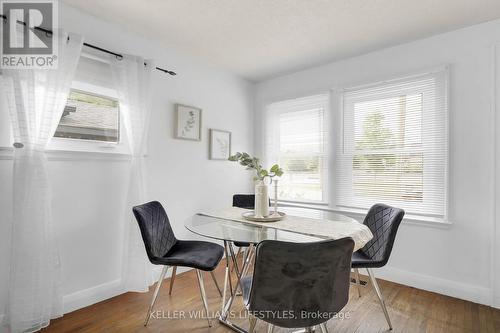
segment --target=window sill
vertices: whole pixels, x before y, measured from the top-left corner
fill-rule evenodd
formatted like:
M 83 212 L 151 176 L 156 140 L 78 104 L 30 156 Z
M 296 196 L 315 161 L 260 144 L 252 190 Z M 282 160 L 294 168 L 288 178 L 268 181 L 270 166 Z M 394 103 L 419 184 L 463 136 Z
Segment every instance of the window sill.
M 88 160 L 102 160 L 125 161 L 131 160 L 131 155 L 127 153 L 116 152 L 108 151 L 81 151 L 75 150 L 53 149 L 47 149 L 46 152 L 48 160 L 53 161 L 65 161 Z M 0 160 L 12 160 L 14 153 L 14 148 L 8 147 L 0 147 Z
M 278 205 L 284 206 L 318 210 L 336 213 L 349 215 L 358 220 L 362 221 L 367 214 L 367 210 L 362 209 L 346 208 L 335 208 L 327 206 L 327 204 L 307 204 L 299 202 L 286 201 L 278 201 Z M 423 216 L 418 215 L 406 214 L 404 220 L 405 224 L 422 226 L 423 225 L 429 226 L 437 228 L 450 228 L 453 224 L 451 221 L 433 217 Z
M 316 201 L 304 201 L 286 200 L 278 200 L 279 203 L 284 204 L 294 204 L 310 206 L 315 206 L 313 207 L 322 206 L 328 206 L 329 204 L 328 202 Z
M 119 152 L 105 151 L 82 151 L 74 150 L 52 149 L 48 149 L 46 152 L 48 160 L 56 160 L 60 161 L 65 160 L 115 160 L 122 161 L 131 160 L 131 155 L 126 153 Z
M 98 141 L 87 140 L 73 139 L 68 139 L 53 137 L 50 142 L 47 149 L 47 152 L 69 152 L 82 153 L 105 154 L 113 155 L 117 154 L 122 155 L 126 155 L 130 154 L 129 147 L 124 142 L 117 143 Z
M 6 147 L 2 146 L 1 148 L 0 146 L 0 160 L 8 160 L 12 159 L 13 155 L 14 148 L 10 147 Z

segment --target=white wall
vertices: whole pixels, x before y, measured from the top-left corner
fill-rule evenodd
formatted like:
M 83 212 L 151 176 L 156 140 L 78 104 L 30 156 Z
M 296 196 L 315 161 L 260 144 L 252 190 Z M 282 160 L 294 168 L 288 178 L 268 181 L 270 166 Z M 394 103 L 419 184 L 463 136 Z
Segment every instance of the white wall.
M 492 56 L 494 60 L 495 74 L 493 78 L 493 90 L 494 94 L 493 105 L 493 111 L 495 114 L 495 120 L 494 124 L 495 128 L 495 161 L 495 219 L 493 222 L 491 236 L 492 242 L 491 247 L 493 252 L 492 261 L 492 267 L 493 269 L 491 277 L 494 282 L 493 287 L 494 306 L 500 308 L 500 225 L 500 144 L 500 117 L 498 114 L 500 111 L 500 43 L 497 43 L 492 51 Z
M 0 324 L 1 322 L 2 316 L 5 312 L 4 305 L 8 295 L 7 292 L 7 280 L 9 272 L 6 260 L 10 254 L 10 239 L 8 236 L 11 232 L 11 224 L 10 224 L 12 212 L 12 160 L 9 158 L 4 161 L 2 152 L 0 150 L 0 211 L 2 212 L 0 220 L 0 253 L 2 256 L 2 263 L 0 266 Z M 0 111 L 1 109 L 1 103 L 2 99 L 0 93 Z
M 250 191 L 251 176 L 241 168 L 228 162 L 208 160 L 208 128 L 215 128 L 232 131 L 232 150 L 253 151 L 253 115 L 252 108 L 254 85 L 237 77 L 192 58 L 178 53 L 152 40 L 126 32 L 126 27 L 115 26 L 60 3 L 60 26 L 67 30 L 84 35 L 87 42 L 115 51 L 140 55 L 154 59 L 158 66 L 177 71 L 179 75 L 174 78 L 156 70 L 153 75 L 153 105 L 147 161 L 149 186 L 148 197 L 164 204 L 179 238 L 194 238 L 183 226 L 185 220 L 196 212 L 208 208 L 218 208 L 230 205 L 233 193 Z M 74 310 L 118 293 L 121 270 L 121 242 L 122 222 L 119 217 L 123 211 L 128 181 L 129 161 L 122 157 L 77 153 L 50 153 L 49 169 L 54 193 L 54 220 L 59 243 L 63 269 L 62 274 L 66 311 Z M 200 143 L 173 139 L 174 102 L 197 106 L 203 110 L 203 139 Z M 9 185 L 0 187 L 0 208 L 2 212 L 10 212 L 11 198 L 12 160 L 8 151 L 0 154 L 0 183 Z M 6 272 L 0 270 L 0 299 L 5 299 Z M 0 239 L 0 253 L 9 248 Z M 8 135 L 2 130 L 4 146 Z M 0 229 L 0 235 L 8 236 L 8 232 Z M 7 215 L 2 215 L 2 220 L 11 218 Z M 9 224 L 2 223 L 0 228 Z
M 500 260 L 492 257 L 493 228 L 495 224 L 494 207 L 494 113 L 492 107 L 492 45 L 500 40 L 500 20 L 487 23 L 390 48 L 294 73 L 259 83 L 256 88 L 256 124 L 255 141 L 256 153 L 262 152 L 261 127 L 265 105 L 270 102 L 327 91 L 333 88 L 383 80 L 447 64 L 451 65 L 450 120 L 450 219 L 454 224 L 446 228 L 406 222 L 401 226 L 389 266 L 379 272 L 380 276 L 402 283 L 486 304 L 492 304 L 493 276 L 492 263 Z
M 492 276 L 500 282 L 499 272 L 491 267 L 500 260 L 491 256 L 494 250 L 500 255 L 499 227 L 495 233 L 494 168 L 494 119 L 491 105 L 492 57 L 491 46 L 500 39 L 500 21 L 495 21 L 295 73 L 258 84 L 255 92 L 256 128 L 254 133 L 252 112 L 254 92 L 252 84 L 142 37 L 124 31 L 124 27 L 113 26 L 61 3 L 60 22 L 65 29 L 83 34 L 87 41 L 114 50 L 151 57 L 161 66 L 177 71 L 179 75 L 174 78 L 158 72 L 154 74 L 153 111 L 147 162 L 149 181 L 149 198 L 164 202 L 179 237 L 192 237 L 183 227 L 184 220 L 197 211 L 207 208 L 228 206 L 233 193 L 250 191 L 250 176 L 240 168 L 225 162 L 208 160 L 208 127 L 233 131 L 233 150 L 259 151 L 261 134 L 259 128 L 263 106 L 269 102 L 325 91 L 331 88 L 397 76 L 442 64 L 451 64 L 450 213 L 453 225 L 449 227 L 435 227 L 406 222 L 401 228 L 389 266 L 381 272 L 382 276 L 396 281 L 487 304 L 492 302 Z M 67 310 L 84 306 L 119 292 L 121 239 L 121 215 L 128 179 L 128 162 L 124 158 L 95 155 L 58 153 L 50 155 L 49 166 L 54 188 L 54 216 L 63 264 L 63 285 Z M 173 139 L 173 105 L 178 102 L 203 108 L 203 142 L 192 142 Z M 10 220 L 12 161 L 7 153 L 0 153 L 0 207 L 3 221 Z M 5 299 L 5 270 L 0 272 L 0 299 Z M 0 235 L 8 236 L 7 223 L 0 223 Z M 0 242 L 0 254 L 9 248 L 2 238 Z M 500 302 L 499 286 L 497 281 L 497 307 Z M 9 136 L 2 130 L 0 139 Z

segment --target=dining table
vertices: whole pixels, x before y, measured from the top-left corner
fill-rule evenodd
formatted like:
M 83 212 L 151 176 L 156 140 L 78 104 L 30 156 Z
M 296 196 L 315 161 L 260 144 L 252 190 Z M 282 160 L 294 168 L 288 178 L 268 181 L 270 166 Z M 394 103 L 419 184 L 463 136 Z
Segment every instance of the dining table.
M 278 211 L 285 214 L 283 220 L 275 222 L 257 222 L 246 220 L 242 215 L 249 210 L 233 207 L 211 211 L 206 211 L 198 213 L 186 220 L 184 227 L 195 234 L 221 242 L 223 242 L 226 260 L 225 265 L 224 285 L 221 310 L 218 316 L 219 322 L 233 330 L 240 333 L 249 333 L 245 329 L 232 322 L 230 317 L 231 311 L 235 298 L 240 295 L 240 279 L 247 275 L 255 254 L 255 247 L 264 240 L 272 240 L 301 243 L 308 242 L 315 242 L 330 239 L 337 239 L 350 236 L 355 242 L 354 251 L 363 247 L 373 236 L 369 228 L 352 217 L 322 208 L 310 208 L 296 207 L 284 205 L 278 207 Z M 239 265 L 233 246 L 235 242 L 249 244 L 243 259 L 243 263 Z M 232 269 L 236 274 L 236 284 L 231 277 Z

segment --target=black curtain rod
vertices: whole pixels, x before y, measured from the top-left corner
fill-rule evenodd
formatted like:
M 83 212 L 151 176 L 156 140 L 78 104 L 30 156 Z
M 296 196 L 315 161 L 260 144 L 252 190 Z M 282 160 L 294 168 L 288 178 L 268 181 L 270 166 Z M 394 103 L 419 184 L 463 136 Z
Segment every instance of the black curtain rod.
M 99 51 L 105 53 L 112 55 L 119 59 L 123 59 L 123 55 L 103 48 L 87 43 L 84 42 L 83 45 L 85 46 Z M 177 73 L 176 72 L 165 69 L 158 67 L 155 68 L 160 71 L 161 71 L 173 76 L 177 75 Z M 43 32 L 48 35 L 51 35 L 53 32 L 50 30 L 39 27 L 35 27 L 35 29 Z M 7 21 L 7 17 L 5 15 L 1 14 L 0 13 L 0 17 Z M 26 23 L 18 20 L 17 23 L 26 26 Z M 146 63 L 143 64 L 146 65 Z

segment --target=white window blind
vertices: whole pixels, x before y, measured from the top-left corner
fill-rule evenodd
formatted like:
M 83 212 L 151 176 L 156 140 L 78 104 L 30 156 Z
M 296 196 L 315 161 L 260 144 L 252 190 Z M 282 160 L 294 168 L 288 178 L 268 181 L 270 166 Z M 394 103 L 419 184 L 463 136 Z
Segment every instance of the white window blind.
M 325 116 L 329 98 L 327 94 L 323 94 L 275 103 L 268 106 L 266 111 L 266 129 L 264 162 L 267 166 L 277 163 L 283 168 L 284 174 L 279 180 L 279 199 L 302 202 L 327 202 L 327 153 L 327 136 Z
M 447 197 L 447 170 L 448 148 L 447 122 L 448 116 L 447 93 L 447 70 L 356 88 L 344 90 L 341 95 L 342 107 L 342 141 L 337 143 L 335 182 L 337 207 L 369 208 L 373 203 L 382 202 L 404 208 L 408 213 L 441 218 L 446 218 Z

